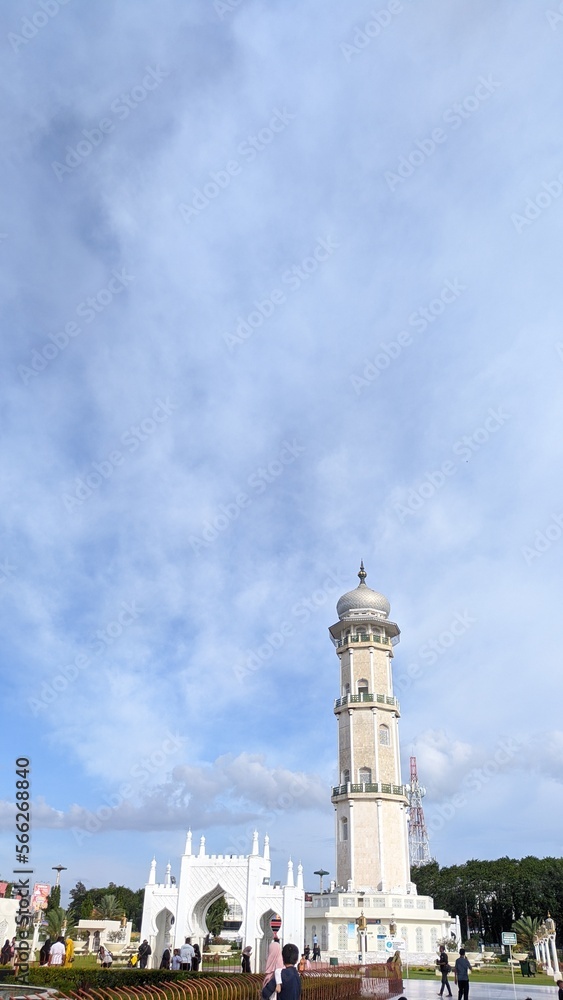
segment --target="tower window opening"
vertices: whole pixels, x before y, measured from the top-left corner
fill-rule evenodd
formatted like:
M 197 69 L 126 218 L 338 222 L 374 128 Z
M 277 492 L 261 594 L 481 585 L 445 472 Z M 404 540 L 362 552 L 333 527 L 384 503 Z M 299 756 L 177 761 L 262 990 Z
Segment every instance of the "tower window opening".
M 348 840 L 348 819 L 345 817 L 343 817 L 340 822 L 340 840 L 344 842 Z
M 359 782 L 363 784 L 371 784 L 372 780 L 372 772 L 371 768 L 367 767 L 363 767 L 359 769 Z
M 367 679 L 362 678 L 358 680 L 358 695 L 361 697 L 368 694 L 369 688 L 369 684 Z
M 379 725 L 379 741 L 380 745 L 385 746 L 390 746 L 391 743 L 389 727 L 385 724 Z
M 350 694 L 350 684 L 348 683 L 347 682 L 344 686 L 344 696 L 346 696 Z
M 350 781 L 350 770 L 345 768 L 342 772 L 342 779 L 341 783 L 344 784 L 348 784 Z

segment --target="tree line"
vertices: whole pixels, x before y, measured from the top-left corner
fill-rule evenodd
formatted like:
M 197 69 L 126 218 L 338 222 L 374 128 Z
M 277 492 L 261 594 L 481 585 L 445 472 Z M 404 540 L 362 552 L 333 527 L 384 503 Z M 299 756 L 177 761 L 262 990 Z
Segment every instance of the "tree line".
M 505 857 L 492 861 L 471 860 L 462 865 L 442 867 L 435 861 L 411 870 L 411 879 L 416 885 L 419 894 L 433 897 L 435 906 L 459 917 L 463 942 L 478 938 L 488 945 L 501 943 L 501 931 L 511 931 L 514 922 L 524 916 L 542 921 L 550 913 L 557 925 L 557 943 L 563 942 L 563 858 L 538 858 L 530 856 L 519 860 Z

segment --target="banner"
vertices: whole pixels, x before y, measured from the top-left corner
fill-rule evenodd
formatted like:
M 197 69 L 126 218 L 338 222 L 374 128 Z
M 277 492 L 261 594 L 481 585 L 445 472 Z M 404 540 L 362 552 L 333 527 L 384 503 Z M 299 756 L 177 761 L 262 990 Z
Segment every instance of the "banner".
M 46 910 L 51 887 L 50 884 L 40 883 L 36 883 L 34 886 L 31 898 L 31 911 L 36 912 L 39 910 Z

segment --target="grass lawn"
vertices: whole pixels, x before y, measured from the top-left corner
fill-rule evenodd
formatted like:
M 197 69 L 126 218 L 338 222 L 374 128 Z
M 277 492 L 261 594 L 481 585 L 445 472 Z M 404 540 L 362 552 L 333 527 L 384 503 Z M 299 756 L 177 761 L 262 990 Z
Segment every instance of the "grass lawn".
M 512 984 L 512 976 L 508 965 L 495 965 L 477 970 L 473 970 L 470 975 L 470 981 L 474 983 L 482 982 L 493 983 L 507 983 Z M 514 973 L 514 982 L 518 985 L 533 984 L 537 985 L 554 987 L 554 980 L 540 972 L 534 977 L 522 977 L 519 967 Z M 433 970 L 418 971 L 417 969 L 409 969 L 408 979 L 433 980 L 437 983 L 437 993 L 441 982 L 440 977 L 436 976 Z M 452 992 L 454 978 L 452 973 L 449 977 Z M 407 978 L 405 966 L 403 968 L 403 979 Z

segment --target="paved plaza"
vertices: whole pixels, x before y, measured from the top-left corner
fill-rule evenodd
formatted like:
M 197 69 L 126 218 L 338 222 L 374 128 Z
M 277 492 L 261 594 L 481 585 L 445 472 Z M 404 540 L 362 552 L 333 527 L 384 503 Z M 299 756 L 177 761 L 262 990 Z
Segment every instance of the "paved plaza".
M 533 1000 L 537 997 L 546 1000 L 551 997 L 557 1000 L 557 986 L 536 986 L 532 977 L 527 983 L 517 982 L 514 988 L 511 984 L 500 984 L 470 981 L 469 1000 L 511 1000 L 516 993 L 517 1000 L 526 1000 L 529 996 Z M 403 978 L 404 994 L 408 1000 L 437 1000 L 439 984 L 426 980 L 407 979 Z M 452 983 L 453 1000 L 457 1000 L 457 988 Z

